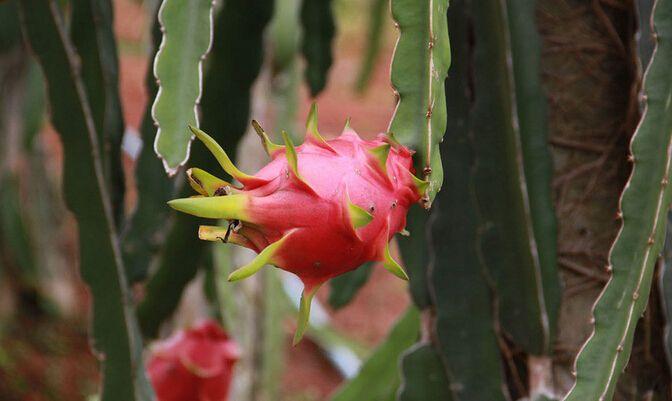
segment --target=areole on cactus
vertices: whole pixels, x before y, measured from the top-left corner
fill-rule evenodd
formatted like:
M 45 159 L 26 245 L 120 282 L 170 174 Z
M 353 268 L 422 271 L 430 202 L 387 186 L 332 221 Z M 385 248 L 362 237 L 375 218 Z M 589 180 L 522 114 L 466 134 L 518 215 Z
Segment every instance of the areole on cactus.
M 173 200 L 168 203 L 174 209 L 200 217 L 230 220 L 229 227 L 201 226 L 198 234 L 202 240 L 230 242 L 258 252 L 254 260 L 230 274 L 229 281 L 236 281 L 250 276 L 268 264 L 293 273 L 299 277 L 304 285 L 294 343 L 300 340 L 306 328 L 312 299 L 318 288 L 329 279 L 352 270 L 369 261 L 380 261 L 386 269 L 402 279 L 408 279 L 404 270 L 390 255 L 389 242 L 395 234 L 404 230 L 407 211 L 425 192 L 428 183 L 414 176 L 412 169 L 412 151 L 397 142 L 391 134 L 381 134 L 374 140 L 363 140 L 347 124 L 339 137 L 327 141 L 319 134 L 317 124 L 317 107 L 313 104 L 306 125 L 306 141 L 296 148 L 287 134 L 283 132 L 284 146 L 272 143 L 259 124 L 253 121 L 253 125 L 272 160 L 254 176 L 246 174 L 237 169 L 225 152 L 210 136 L 196 128 L 190 127 L 195 136 L 204 143 L 227 173 L 243 185 L 236 186 L 195 167 L 187 171 L 190 185 L 200 194 L 193 197 Z

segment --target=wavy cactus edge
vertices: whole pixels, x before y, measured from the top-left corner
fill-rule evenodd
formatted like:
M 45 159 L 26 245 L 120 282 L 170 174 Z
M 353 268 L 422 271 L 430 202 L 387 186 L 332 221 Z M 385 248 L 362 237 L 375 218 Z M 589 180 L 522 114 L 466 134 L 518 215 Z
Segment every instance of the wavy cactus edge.
M 664 118 L 669 106 L 665 105 L 672 96 L 672 77 L 667 66 L 672 58 L 672 46 L 669 42 L 672 37 L 672 0 L 658 0 L 653 4 L 652 22 L 655 44 L 653 55 L 644 75 L 642 97 L 645 108 L 630 145 L 633 168 L 620 199 L 618 216 L 623 222 L 610 251 L 608 269 L 613 273 L 593 307 L 594 325 L 591 335 L 581 348 L 574 364 L 577 380 L 563 401 L 591 400 L 602 401 L 610 400 L 613 396 L 617 379 L 629 358 L 636 324 L 646 305 L 653 277 L 653 267 L 663 244 L 667 212 L 672 196 L 669 181 L 672 165 L 672 120 L 663 120 L 657 130 L 651 127 L 656 117 Z M 652 207 L 637 204 L 636 199 L 642 199 L 642 195 L 636 191 L 646 190 L 646 182 L 657 182 L 658 191 L 650 190 Z M 640 265 L 637 274 L 620 264 L 629 264 L 621 256 L 634 254 L 631 258 Z M 657 159 L 651 157 L 661 144 L 666 141 L 666 154 Z M 650 224 L 640 229 L 644 219 L 637 217 L 647 213 L 652 213 Z M 608 354 L 607 366 L 599 366 L 600 361 L 594 362 L 601 354 Z M 649 80 L 655 78 L 659 87 L 653 88 Z M 607 372 L 607 377 L 595 377 L 590 375 L 602 374 L 603 370 Z M 620 323 L 615 313 L 625 312 Z M 642 245 L 646 248 L 643 252 L 634 248 Z M 623 250 L 623 246 L 632 246 L 632 250 Z M 619 281 L 630 279 L 618 287 Z M 603 317 L 611 311 L 608 321 Z M 662 137 L 656 143 L 656 134 Z M 664 132 L 667 137 L 661 136 L 658 132 Z M 649 155 L 644 154 L 648 149 Z
M 158 71 L 158 66 L 160 62 L 166 46 L 166 30 L 163 15 L 166 5 L 170 0 L 163 0 L 161 4 L 157 16 L 162 36 L 158 50 L 153 60 L 153 65 L 152 70 L 158 87 L 155 99 L 151 108 L 151 116 L 157 129 L 157 131 L 153 145 L 154 151 L 160 159 L 167 174 L 171 177 L 177 173 L 180 167 L 184 166 L 189 159 L 190 155 L 191 142 L 193 141 L 195 135 L 191 135 L 187 144 L 185 158 L 172 168 L 159 150 L 159 142 L 162 131 L 156 113 L 157 108 L 162 97 L 163 91 Z M 199 119 L 198 114 L 200 101 L 203 93 L 203 61 L 212 48 L 214 32 L 214 16 L 215 0 L 210 0 L 209 23 L 209 43 L 207 48 L 201 56 L 198 62 L 198 93 L 194 103 L 193 114 L 194 112 L 194 122 L 199 126 Z M 186 124 L 184 129 L 187 130 Z
M 410 125 L 414 128 L 419 128 L 417 113 L 421 111 L 417 109 L 404 112 L 408 91 L 403 88 L 401 75 L 409 76 L 409 72 L 400 64 L 402 59 L 413 60 L 407 53 L 413 53 L 414 48 L 425 49 L 426 67 L 425 78 L 413 85 L 427 85 L 417 100 L 423 102 L 422 110 L 423 128 L 420 143 L 410 144 L 419 147 L 423 165 L 422 176 L 429 184 L 422 198 L 422 206 L 429 210 L 432 201 L 441 188 L 443 178 L 443 174 L 438 145 L 442 140 L 447 121 L 445 109 L 445 93 L 444 82 L 447 76 L 451 61 L 450 47 L 446 14 L 449 4 L 448 0 L 425 0 L 427 11 L 426 32 L 414 32 L 412 28 L 418 13 L 416 3 L 403 0 L 391 0 L 390 5 L 393 20 L 399 33 L 394 48 L 390 70 L 391 83 L 397 101 L 388 131 L 405 139 L 407 134 L 398 130 L 399 126 Z M 408 41 L 413 35 L 423 35 L 425 33 L 424 42 Z M 405 31 L 410 26 L 412 31 Z M 404 131 L 414 131 L 411 129 L 401 130 Z M 442 16 L 437 19 L 435 14 Z M 425 68 L 424 61 L 421 68 Z

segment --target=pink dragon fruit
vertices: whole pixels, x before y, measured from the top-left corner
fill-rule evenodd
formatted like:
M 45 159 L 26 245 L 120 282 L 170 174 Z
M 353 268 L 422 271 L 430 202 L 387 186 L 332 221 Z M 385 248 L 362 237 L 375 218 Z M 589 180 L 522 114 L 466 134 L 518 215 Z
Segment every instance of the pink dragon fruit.
M 190 328 L 178 331 L 169 338 L 160 342 L 153 346 L 151 356 L 147 364 L 147 370 L 157 397 L 158 401 L 183 401 L 187 400 L 206 401 L 227 401 L 234 366 L 239 358 L 240 352 L 238 346 L 227 334 L 215 320 L 206 320 Z
M 312 298 L 319 287 L 329 279 L 352 270 L 369 261 L 381 261 L 386 269 L 402 279 L 409 279 L 402 268 L 390 255 L 389 242 L 394 234 L 404 230 L 407 211 L 425 192 L 428 183 L 414 176 L 412 170 L 412 151 L 401 145 L 390 135 L 381 134 L 371 142 L 363 140 L 347 125 L 338 138 L 326 141 L 319 133 L 317 127 L 317 109 L 314 104 L 308 118 L 305 144 L 295 147 L 286 133 L 282 133 L 285 146 L 273 144 L 255 120 L 253 125 L 272 160 L 253 177 L 237 169 L 223 150 L 210 136 L 195 128 L 190 129 L 215 156 L 225 171 L 241 183 L 243 187 L 237 187 L 194 167 L 187 172 L 191 186 L 201 195 L 170 201 L 169 205 L 179 211 L 206 218 L 226 219 L 234 222 L 227 227 L 200 226 L 199 237 L 204 240 L 229 242 L 255 250 L 259 254 L 253 261 L 230 274 L 229 282 L 248 277 L 268 264 L 296 274 L 304 284 L 294 344 L 300 340 L 306 327 Z

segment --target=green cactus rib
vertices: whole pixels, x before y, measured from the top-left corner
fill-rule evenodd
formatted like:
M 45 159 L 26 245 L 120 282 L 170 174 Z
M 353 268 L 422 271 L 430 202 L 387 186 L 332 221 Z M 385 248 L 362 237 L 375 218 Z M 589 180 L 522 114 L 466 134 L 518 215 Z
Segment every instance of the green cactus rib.
M 303 0 L 300 12 L 300 19 L 303 30 L 301 41 L 301 49 L 305 59 L 306 65 L 304 74 L 312 97 L 316 97 L 326 86 L 328 73 L 332 63 L 332 44 L 335 33 L 335 26 L 331 0 Z
M 118 62 L 116 42 L 114 37 L 112 7 L 111 0 L 73 0 L 72 9 L 71 38 L 80 58 L 81 73 L 96 128 L 105 177 L 108 182 L 115 221 L 119 224 L 123 215 L 125 187 L 121 156 L 121 143 L 124 131 L 124 121 L 119 94 Z
M 469 2 L 464 0 L 454 0 L 448 13 L 454 63 L 446 87 L 450 101 L 447 108 L 448 122 L 446 138 L 441 148 L 445 172 L 445 184 L 451 191 L 443 191 L 438 194 L 430 217 L 428 241 L 434 255 L 434 262 L 428 266 L 428 284 L 432 301 L 436 311 L 435 331 L 436 335 L 435 347 L 444 363 L 450 385 L 452 397 L 455 401 L 503 401 L 508 399 L 495 330 L 495 320 L 490 282 L 486 279 L 477 243 L 480 230 L 474 184 L 471 176 L 480 155 L 474 153 L 472 140 L 478 116 L 471 113 L 474 106 L 468 92 L 471 72 L 469 34 Z
M 633 162 L 633 170 L 620 199 L 622 226 L 609 254 L 609 264 L 612 276 L 594 306 L 594 331 L 580 351 L 575 363 L 576 383 L 564 399 L 568 401 L 606 401 L 612 399 L 616 383 L 630 356 L 635 328 L 638 320 L 646 306 L 650 291 L 655 263 L 664 241 L 667 214 L 672 198 L 669 182 L 672 164 L 672 71 L 669 67 L 672 62 L 672 0 L 659 0 L 655 2 L 652 16 L 655 46 L 651 60 L 644 76 L 643 85 L 644 112 L 630 144 Z
M 419 334 L 420 318 L 419 311 L 411 305 L 396 323 L 385 340 L 376 348 L 364 363 L 355 377 L 343 385 L 329 401 L 358 401 L 362 400 L 373 401 L 388 401 L 393 399 L 400 382 L 398 362 L 401 354 L 417 340 Z
M 431 400 L 454 401 L 450 385 L 450 381 L 446 377 L 443 364 L 439 354 L 430 343 L 424 343 L 420 342 L 411 347 L 402 355 L 401 362 L 401 368 L 403 380 L 396 399 L 399 401 L 422 401 Z
M 430 258 L 434 256 L 430 254 L 426 234 L 430 213 L 418 205 L 411 207 L 408 214 L 406 228 L 408 235 L 401 235 L 396 237 L 401 255 L 409 277 L 409 289 L 413 302 L 419 309 L 423 310 L 432 306 L 432 302 L 430 298 L 428 283 L 427 268 Z
M 92 325 L 92 344 L 102 364 L 103 386 L 101 396 L 101 401 L 153 400 L 153 394 L 145 377 L 141 356 L 142 345 L 138 337 L 138 332 L 116 237 L 111 208 L 99 153 L 98 137 L 83 83 L 77 69 L 76 54 L 67 36 L 57 0 L 24 0 L 19 3 L 23 28 L 28 41 L 41 65 L 48 84 L 48 97 L 50 101 L 52 121 L 63 143 L 64 155 L 63 183 L 66 202 L 78 221 L 80 257 L 80 269 L 82 277 L 91 290 L 93 314 Z
M 552 170 L 552 160 L 548 144 L 548 122 L 546 98 L 542 90 L 540 65 L 541 55 L 541 46 L 535 18 L 537 5 L 537 0 L 512 0 L 507 2 L 507 16 L 511 58 L 513 62 L 510 74 L 515 84 L 514 88 L 515 104 L 513 114 L 517 121 L 518 132 L 524 177 L 523 200 L 528 218 L 529 245 L 533 255 L 534 265 L 535 285 L 547 316 L 547 343 L 543 352 L 549 355 L 554 338 L 561 298 L 560 278 L 557 266 L 557 223 L 551 194 Z
M 260 70 L 263 52 L 263 33 L 272 16 L 273 0 L 260 0 L 253 3 L 246 0 L 227 0 L 215 20 L 213 46 L 205 79 L 203 98 L 201 105 L 203 130 L 209 132 L 225 148 L 233 150 L 249 125 L 250 90 Z M 211 223 L 180 213 L 175 217 L 156 258 L 157 269 L 147 284 L 145 297 L 138 307 L 138 314 L 143 334 L 151 339 L 157 335 L 160 324 L 173 313 L 187 284 L 194 278 L 206 252 L 210 248 L 208 242 L 199 240 L 197 234 L 200 225 Z M 212 172 L 221 171 L 221 167 L 204 146 L 194 146 L 190 160 L 191 164 Z M 147 211 L 153 207 L 169 210 L 165 203 L 168 199 L 150 198 L 151 202 L 146 205 Z M 193 190 L 184 185 L 179 196 L 186 197 L 193 194 Z M 241 69 L 240 59 L 247 60 L 247 64 Z M 153 219 L 154 223 L 161 223 Z
M 474 62 L 475 85 L 472 118 L 473 142 L 477 160 L 473 175 L 474 187 L 478 204 L 479 234 L 479 248 L 484 264 L 493 280 L 499 305 L 498 311 L 502 329 L 512 337 L 513 341 L 529 353 L 539 355 L 551 352 L 552 337 L 559 295 L 558 280 L 555 262 L 555 226 L 550 198 L 550 178 L 545 139 L 545 120 L 536 103 L 541 101 L 538 83 L 538 52 L 524 49 L 535 36 L 534 25 L 512 28 L 508 21 L 510 14 L 533 15 L 533 7 L 524 9 L 520 3 L 507 9 L 499 0 L 485 0 L 472 3 L 475 41 Z
M 672 266 L 672 210 L 667 213 L 667 224 L 666 233 L 662 258 L 663 264 L 659 276 L 658 283 L 662 309 L 665 320 L 665 325 L 663 339 L 663 343 L 665 351 L 665 356 L 669 367 L 672 362 L 672 275 L 670 273 Z
M 177 173 L 178 168 L 186 163 L 189 157 L 189 152 L 192 135 L 187 129 L 187 125 L 198 126 L 198 105 L 200 101 L 202 89 L 202 62 L 211 47 L 213 24 L 213 0 L 163 0 L 159 10 L 159 20 L 163 34 L 163 38 L 154 61 L 154 73 L 159 85 L 159 89 L 152 107 L 152 115 L 158 127 L 154 144 L 155 151 L 162 160 L 166 172 L 171 176 Z
M 448 0 L 392 0 L 391 5 L 392 15 L 399 30 L 399 36 L 395 49 L 391 69 L 391 81 L 398 97 L 398 102 L 388 130 L 393 133 L 404 144 L 419 149 L 423 165 L 422 171 L 424 178 L 430 182 L 427 192 L 423 199 L 423 204 L 427 209 L 443 184 L 443 173 L 438 146 L 443 137 L 446 125 L 446 104 L 444 83 L 450 63 L 450 48 L 446 15 L 448 4 Z

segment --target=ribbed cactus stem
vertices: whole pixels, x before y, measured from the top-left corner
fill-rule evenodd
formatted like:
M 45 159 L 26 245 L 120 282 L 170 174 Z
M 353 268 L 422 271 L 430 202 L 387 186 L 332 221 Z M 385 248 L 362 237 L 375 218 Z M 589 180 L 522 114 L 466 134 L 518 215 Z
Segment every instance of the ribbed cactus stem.
M 670 115 L 670 104 L 672 97 L 672 70 L 668 67 L 672 62 L 672 0 L 658 0 L 654 6 L 653 19 L 655 50 L 644 77 L 643 92 L 644 111 L 631 143 L 632 172 L 621 197 L 618 216 L 622 218 L 622 226 L 609 254 L 609 268 L 613 274 L 594 307 L 594 330 L 578 355 L 575 366 L 577 378 L 576 383 L 564 400 L 570 401 L 589 400 L 606 401 L 612 399 L 617 380 L 629 360 L 636 325 L 647 304 L 656 260 L 663 246 L 667 214 L 672 198 L 669 181 L 672 164 L 672 119 Z

